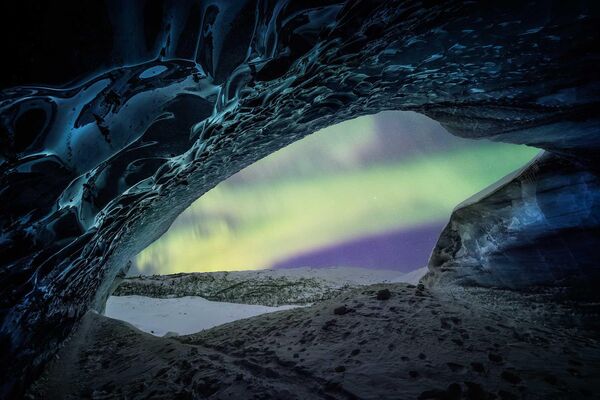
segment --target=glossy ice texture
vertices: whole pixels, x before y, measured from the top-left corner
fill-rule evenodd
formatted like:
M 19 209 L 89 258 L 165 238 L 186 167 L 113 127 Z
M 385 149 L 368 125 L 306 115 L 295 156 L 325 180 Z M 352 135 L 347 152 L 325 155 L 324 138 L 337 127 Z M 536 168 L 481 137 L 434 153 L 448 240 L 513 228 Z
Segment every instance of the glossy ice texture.
M 529 283 L 552 284 L 558 267 L 557 277 L 585 276 L 598 268 L 592 261 L 599 244 L 597 162 L 600 139 L 598 128 L 598 5 L 593 1 L 547 2 L 437 2 L 353 0 L 303 1 L 282 0 L 198 1 L 103 1 L 90 6 L 9 1 L 2 9 L 5 72 L 0 97 L 0 269 L 2 276 L 0 346 L 3 394 L 18 392 L 53 354 L 84 313 L 91 308 L 101 309 L 114 281 L 131 257 L 157 238 L 190 203 L 225 178 L 262 157 L 325 126 L 362 115 L 391 109 L 416 111 L 431 116 L 459 136 L 533 145 L 552 152 L 539 167 L 542 173 L 505 186 L 506 190 L 466 209 L 496 227 L 463 220 L 467 211 L 458 211 L 435 251 L 454 257 L 453 274 L 461 275 L 461 260 L 468 260 L 469 282 L 524 287 Z M 436 255 L 432 264 L 435 274 L 445 271 Z M 559 251 L 557 256 L 539 251 L 539 245 Z M 472 268 L 472 260 L 483 260 L 482 269 Z M 499 195 L 499 204 L 489 204 Z M 472 236 L 485 235 L 481 242 Z

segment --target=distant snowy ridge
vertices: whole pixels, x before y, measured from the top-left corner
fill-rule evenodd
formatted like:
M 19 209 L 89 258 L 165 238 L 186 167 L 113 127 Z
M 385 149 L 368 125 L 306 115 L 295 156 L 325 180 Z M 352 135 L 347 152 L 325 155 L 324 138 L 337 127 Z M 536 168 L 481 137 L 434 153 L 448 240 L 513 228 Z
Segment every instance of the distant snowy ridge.
M 343 267 L 334 267 L 330 268 L 300 268 L 276 270 L 265 270 L 226 272 L 186 273 L 167 275 L 144 276 L 125 278 L 115 291 L 112 296 L 143 296 L 157 298 L 165 298 L 197 296 L 213 301 L 274 306 L 312 303 L 332 298 L 344 290 L 377 283 L 398 282 L 417 283 L 427 270 L 427 267 L 405 274 L 395 271 Z
M 126 321 L 141 330 L 156 336 L 176 336 L 194 333 L 230 322 L 263 314 L 299 307 L 294 305 L 287 305 L 275 307 L 210 301 L 200 297 L 190 296 L 175 298 L 160 299 L 134 295 L 135 296 L 112 296 L 107 300 L 105 315 L 111 318 Z

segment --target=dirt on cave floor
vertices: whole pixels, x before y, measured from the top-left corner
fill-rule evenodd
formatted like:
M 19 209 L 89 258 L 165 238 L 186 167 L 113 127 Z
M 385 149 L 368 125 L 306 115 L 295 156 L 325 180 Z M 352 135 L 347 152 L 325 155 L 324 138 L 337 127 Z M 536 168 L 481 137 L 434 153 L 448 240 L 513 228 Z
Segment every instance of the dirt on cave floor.
M 88 312 L 77 331 L 29 392 L 28 398 L 62 399 L 350 399 L 600 399 L 600 337 L 596 324 L 598 315 L 583 308 L 549 301 L 545 295 L 524 295 L 492 289 L 429 289 L 407 284 L 378 284 L 348 291 L 333 299 L 307 307 L 273 313 L 237 321 L 192 335 L 170 338 L 160 338 L 141 332 L 126 323 Z

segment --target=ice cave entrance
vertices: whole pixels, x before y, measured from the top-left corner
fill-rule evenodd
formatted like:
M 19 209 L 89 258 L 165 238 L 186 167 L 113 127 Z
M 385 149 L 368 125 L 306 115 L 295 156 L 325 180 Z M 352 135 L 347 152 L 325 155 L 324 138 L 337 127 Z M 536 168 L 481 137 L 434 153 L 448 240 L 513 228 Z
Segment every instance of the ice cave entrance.
M 456 205 L 529 161 L 539 150 L 522 146 L 461 139 L 450 134 L 437 122 L 414 112 L 383 112 L 375 115 L 360 117 L 319 131 L 261 160 L 221 183 L 190 206 L 161 238 L 139 254 L 129 272 L 129 276 L 201 272 L 267 270 L 298 277 L 307 274 L 328 274 L 337 279 L 344 274 L 356 283 L 392 279 L 396 276 L 409 276 L 425 266 L 439 234 Z M 255 301 L 250 305 L 235 304 L 248 300 L 231 297 L 231 302 L 216 305 L 205 299 L 156 299 L 156 292 L 146 288 L 137 293 L 131 284 L 129 294 L 139 294 L 144 298 L 112 297 L 107 304 L 107 315 L 127 320 L 142 329 L 160 335 L 172 331 L 183 333 L 278 309 L 283 304 Z M 179 320 L 161 324 L 158 319 L 178 316 Z M 163 293 L 157 297 L 178 297 L 176 292 Z
M 441 125 L 429 118 L 413 112 L 383 112 L 375 115 L 360 117 L 322 130 L 261 160 L 226 180 L 198 200 L 177 219 L 167 233 L 138 256 L 130 274 L 157 274 L 274 268 L 349 266 L 405 272 L 424 266 L 440 231 L 456 205 L 529 161 L 540 150 L 523 146 L 462 139 L 449 134 Z

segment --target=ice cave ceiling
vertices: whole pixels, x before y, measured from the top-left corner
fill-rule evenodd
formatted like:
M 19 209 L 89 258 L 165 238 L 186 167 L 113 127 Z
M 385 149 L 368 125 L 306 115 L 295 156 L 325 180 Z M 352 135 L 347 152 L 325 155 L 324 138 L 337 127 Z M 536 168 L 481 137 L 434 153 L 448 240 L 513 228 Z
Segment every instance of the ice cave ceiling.
M 88 4 L 20 1 L 1 4 L 4 71 L 0 78 L 0 230 L 1 311 L 0 348 L 4 394 L 16 390 L 30 380 L 89 308 L 101 309 L 115 279 L 130 258 L 158 237 L 193 200 L 248 164 L 320 128 L 358 116 L 386 110 L 413 110 L 438 120 L 456 135 L 537 146 L 548 151 L 524 170 L 457 209 L 439 241 L 430 263 L 432 284 L 457 283 L 525 289 L 533 285 L 593 286 L 599 282 L 597 249 L 600 244 L 600 195 L 598 178 L 600 69 L 598 45 L 599 3 L 591 1 L 550 2 L 378 1 L 370 0 L 110 1 Z

